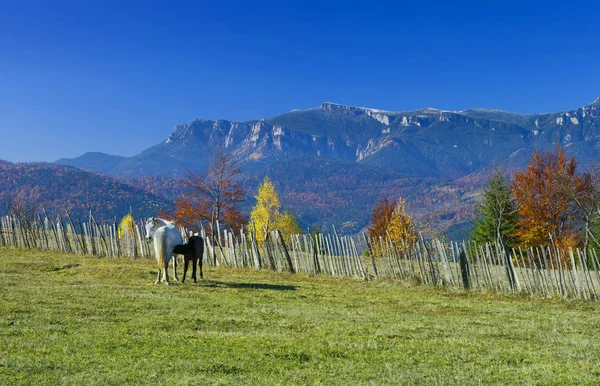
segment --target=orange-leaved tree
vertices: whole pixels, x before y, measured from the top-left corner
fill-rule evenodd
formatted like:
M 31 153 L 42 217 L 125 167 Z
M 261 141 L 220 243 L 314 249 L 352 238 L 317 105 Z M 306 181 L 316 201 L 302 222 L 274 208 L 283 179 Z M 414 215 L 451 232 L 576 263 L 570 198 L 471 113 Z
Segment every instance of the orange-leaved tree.
M 176 208 L 173 214 L 177 223 L 189 227 L 195 227 L 204 222 L 208 223 L 214 237 L 216 236 L 217 222 L 222 226 L 237 230 L 243 226 L 245 219 L 238 206 L 244 200 L 244 191 L 237 178 L 241 171 L 236 160 L 229 154 L 220 149 L 215 154 L 214 158 L 204 174 L 198 174 L 190 172 L 186 172 L 187 179 L 182 182 L 188 188 L 187 193 L 178 198 L 175 203 Z
M 590 245 L 597 245 L 599 240 L 596 233 L 594 232 L 594 228 L 600 218 L 600 176 L 597 169 L 599 165 L 595 165 L 591 173 L 587 172 L 576 176 L 574 183 L 568 175 L 559 175 L 557 179 L 557 184 L 561 192 L 567 196 L 570 200 L 569 213 L 580 228 L 579 236 L 581 237 L 580 243 L 584 250 L 587 250 Z
M 517 234 L 522 243 L 532 246 L 542 246 L 550 243 L 550 236 L 559 248 L 575 247 L 579 243 L 577 232 L 577 219 L 573 210 L 573 200 L 588 190 L 586 179 L 585 175 L 580 175 L 576 173 L 577 162 L 575 157 L 567 158 L 563 148 L 557 144 L 554 151 L 541 154 L 535 150 L 525 172 L 516 172 L 511 188 L 515 200 L 519 207 L 520 225 Z
M 412 218 L 412 216 L 408 215 L 406 211 L 406 203 L 404 199 L 400 198 L 397 203 L 392 214 L 392 218 L 388 228 L 389 235 L 393 243 L 399 246 L 405 245 L 410 246 L 416 242 L 417 238 Z
M 396 202 L 391 202 L 384 198 L 377 202 L 374 207 L 371 214 L 371 224 L 368 228 L 370 238 L 385 237 L 387 234 L 388 228 L 393 216 L 394 209 L 396 205 Z
M 368 228 L 370 237 L 385 237 L 389 236 L 394 243 L 398 246 L 402 246 L 403 242 L 407 245 L 412 245 L 417 239 L 412 218 L 406 211 L 406 202 L 402 197 L 396 202 L 391 202 L 384 198 L 377 202 L 372 212 L 371 221 L 371 226 Z

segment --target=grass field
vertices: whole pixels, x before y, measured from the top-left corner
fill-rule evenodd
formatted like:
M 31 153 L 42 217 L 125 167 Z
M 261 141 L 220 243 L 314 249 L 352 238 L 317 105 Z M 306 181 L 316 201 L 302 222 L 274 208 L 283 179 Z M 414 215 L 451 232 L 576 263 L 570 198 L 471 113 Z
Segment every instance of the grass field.
M 153 286 L 156 265 L 150 260 L 97 258 L 0 248 L 0 384 L 423 384 L 469 384 L 490 383 L 513 384 L 600 384 L 600 311 L 597 303 L 538 300 L 488 294 L 472 294 L 385 281 L 371 282 L 245 270 L 206 269 L 204 282 Z

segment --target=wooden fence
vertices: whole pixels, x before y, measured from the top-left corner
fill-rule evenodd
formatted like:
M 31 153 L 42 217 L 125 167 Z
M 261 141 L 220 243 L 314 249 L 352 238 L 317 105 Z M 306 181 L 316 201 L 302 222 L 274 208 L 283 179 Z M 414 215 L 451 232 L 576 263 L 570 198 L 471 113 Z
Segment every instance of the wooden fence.
M 508 251 L 498 245 L 476 245 L 472 243 L 443 243 L 439 240 L 419 240 L 412 246 L 394 244 L 389 238 L 377 238 L 340 236 L 336 233 L 315 235 L 299 234 L 284 238 L 279 231 L 272 231 L 263 242 L 258 242 L 252 234 L 234 233 L 224 230 L 214 239 L 201 232 L 206 243 L 204 264 L 240 268 L 263 269 L 299 273 L 357 277 L 367 280 L 376 279 L 411 280 L 425 285 L 459 287 L 466 290 L 521 293 L 529 296 L 570 298 L 597 301 L 600 290 L 600 264 L 595 250 L 584 251 L 578 250 L 561 251 L 553 247 L 519 249 Z M 128 232 L 119 235 L 117 224 L 98 224 L 91 215 L 88 220 L 75 222 L 67 215 L 61 219 L 52 220 L 45 214 L 34 221 L 20 220 L 12 215 L 0 218 L 0 245 L 99 256 L 135 258 L 154 258 L 153 246 L 144 238 L 142 222 L 138 223 Z M 186 240 L 189 232 L 181 229 L 182 234 Z

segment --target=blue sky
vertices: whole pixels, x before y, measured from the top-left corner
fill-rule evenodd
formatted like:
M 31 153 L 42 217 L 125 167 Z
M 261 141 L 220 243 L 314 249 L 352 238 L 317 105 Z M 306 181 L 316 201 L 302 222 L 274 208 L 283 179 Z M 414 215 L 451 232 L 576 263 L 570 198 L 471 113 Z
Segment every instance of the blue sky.
M 424 107 L 451 109 L 486 107 L 526 113 L 558 111 L 580 107 L 600 96 L 600 2 L 518 1 L 418 1 L 396 2 L 304 1 L 219 2 L 87 1 L 0 1 L 0 159 L 12 161 L 53 161 L 62 157 L 75 157 L 89 150 L 131 156 L 165 139 L 175 125 L 198 118 L 248 120 L 278 115 L 292 109 L 314 107 L 324 101 L 394 110 L 407 110 Z

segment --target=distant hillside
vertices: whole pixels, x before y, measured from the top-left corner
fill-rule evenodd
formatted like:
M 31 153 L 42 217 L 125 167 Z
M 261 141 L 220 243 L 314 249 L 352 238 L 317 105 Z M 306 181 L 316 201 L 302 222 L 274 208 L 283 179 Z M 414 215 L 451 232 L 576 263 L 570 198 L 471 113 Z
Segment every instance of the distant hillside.
M 135 217 L 140 217 L 156 215 L 160 209 L 171 209 L 171 202 L 159 196 L 117 181 L 113 178 L 92 173 L 75 168 L 44 163 L 20 163 L 16 164 L 0 163 L 0 201 L 0 214 L 6 214 L 5 203 L 7 199 L 16 198 L 21 201 L 40 204 L 49 214 L 62 216 L 66 209 L 73 218 L 86 218 L 91 210 L 97 220 L 106 221 L 111 221 L 115 218 L 121 218 L 131 210 Z
M 147 192 L 161 197 L 170 202 L 174 202 L 186 189 L 180 178 L 168 177 L 148 176 L 146 177 L 128 178 L 124 177 L 120 178 L 116 178 L 116 180 L 123 183 L 143 190 Z
M 293 212 L 299 219 L 303 228 L 316 224 L 331 230 L 332 224 L 342 233 L 351 234 L 361 231 L 369 222 L 373 204 L 384 196 L 395 201 L 398 197 L 406 198 L 409 210 L 418 223 L 434 224 L 443 229 L 456 222 L 469 221 L 473 216 L 477 194 L 476 190 L 486 179 L 480 176 L 475 176 L 457 181 L 440 182 L 433 178 L 416 178 L 376 167 L 321 157 L 295 157 L 272 164 L 263 170 L 244 170 L 241 180 L 247 194 L 241 207 L 248 214 L 255 203 L 254 196 L 265 175 L 269 176 L 279 193 L 283 209 Z M 119 178 L 118 180 L 161 196 L 173 202 L 180 194 L 185 194 L 185 188 L 180 179 L 168 177 L 140 177 L 138 178 Z
M 126 159 L 126 157 L 111 155 L 99 152 L 88 152 L 74 159 L 62 158 L 54 162 L 55 164 L 75 167 L 97 173 L 106 174 L 110 173 L 119 163 Z

